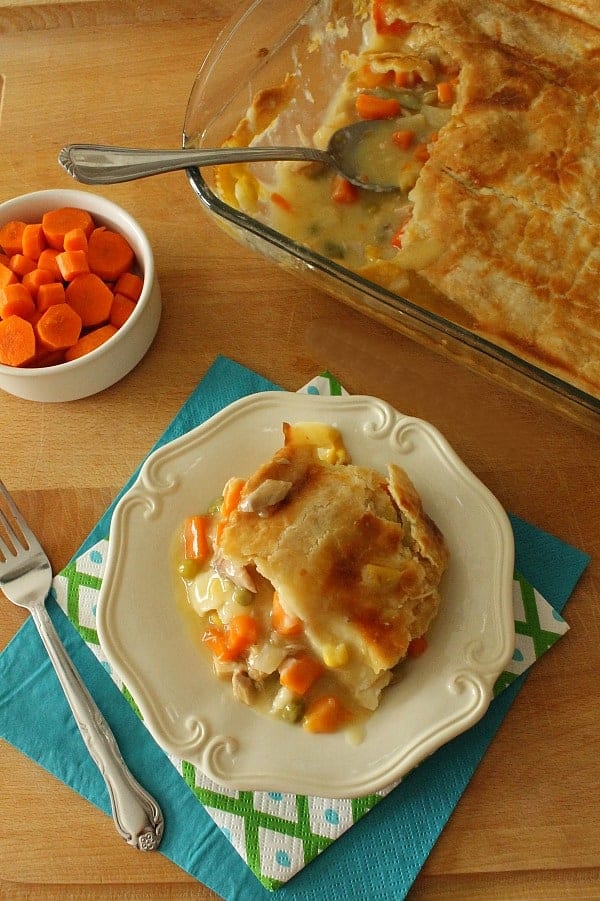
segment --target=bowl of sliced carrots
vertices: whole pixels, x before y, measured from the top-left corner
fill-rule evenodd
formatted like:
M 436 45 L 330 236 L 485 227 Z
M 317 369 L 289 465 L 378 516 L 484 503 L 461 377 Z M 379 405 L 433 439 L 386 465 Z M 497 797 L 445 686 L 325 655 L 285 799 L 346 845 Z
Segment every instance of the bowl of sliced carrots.
M 0 388 L 24 399 L 46 402 L 70 401 L 98 393 L 120 380 L 138 364 L 150 346 L 158 328 L 161 311 L 161 299 L 151 246 L 142 228 L 128 212 L 110 200 L 86 191 L 57 189 L 34 192 L 0 203 Z

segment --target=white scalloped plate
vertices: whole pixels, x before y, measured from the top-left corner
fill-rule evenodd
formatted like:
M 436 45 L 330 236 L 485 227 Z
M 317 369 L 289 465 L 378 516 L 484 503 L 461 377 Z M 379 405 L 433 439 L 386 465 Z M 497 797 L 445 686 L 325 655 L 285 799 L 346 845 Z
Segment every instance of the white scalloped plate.
M 106 572 L 98 608 L 98 632 L 103 649 L 138 704 L 148 729 L 165 752 L 197 765 L 211 780 L 234 790 L 272 790 L 330 797 L 356 797 L 374 792 L 394 783 L 439 747 L 477 722 L 489 706 L 495 681 L 511 657 L 514 645 L 512 597 L 514 542 L 508 517 L 490 491 L 468 470 L 438 431 L 426 422 L 399 414 L 383 401 L 369 397 L 327 397 L 266 391 L 237 401 L 199 427 L 153 453 L 145 463 L 135 483 L 121 499 L 113 515 Z M 431 629 L 426 653 L 408 664 L 403 679 L 385 691 L 378 711 L 368 720 L 364 741 L 354 746 L 344 734 L 315 735 L 268 718 L 232 700 L 230 686 L 215 679 L 209 659 L 194 644 L 175 601 L 168 547 L 183 517 L 206 508 L 231 475 L 247 476 L 282 444 L 282 421 L 323 421 L 340 429 L 353 461 L 384 471 L 391 460 L 405 468 L 422 496 L 425 508 L 445 534 L 452 559 L 443 580 L 441 610 Z

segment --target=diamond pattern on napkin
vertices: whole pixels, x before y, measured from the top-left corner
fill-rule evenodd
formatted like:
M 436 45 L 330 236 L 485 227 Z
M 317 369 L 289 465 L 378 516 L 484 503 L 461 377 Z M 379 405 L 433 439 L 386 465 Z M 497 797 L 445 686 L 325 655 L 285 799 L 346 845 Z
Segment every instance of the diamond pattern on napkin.
M 382 792 L 357 799 L 338 800 L 272 792 L 240 792 L 226 789 L 212 782 L 191 763 L 168 756 L 193 793 L 263 885 L 272 892 L 285 883 L 365 815 L 399 783 L 392 784 Z M 100 646 L 96 629 L 96 609 L 108 546 L 108 540 L 101 540 L 69 565 L 54 579 L 53 588 L 56 600 L 92 651 L 109 673 L 139 717 L 136 701 L 111 667 Z M 568 630 L 568 625 L 534 587 L 519 573 L 515 573 L 513 587 L 516 640 L 514 656 L 508 668 L 497 680 L 494 690 L 495 697 L 530 666 Z M 305 393 L 341 396 L 348 393 L 330 373 L 324 372 L 301 390 Z

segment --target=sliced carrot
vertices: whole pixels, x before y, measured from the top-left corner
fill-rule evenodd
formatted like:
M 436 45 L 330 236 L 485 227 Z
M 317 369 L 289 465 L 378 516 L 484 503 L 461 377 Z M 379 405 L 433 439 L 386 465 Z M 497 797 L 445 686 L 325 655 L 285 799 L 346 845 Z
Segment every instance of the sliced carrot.
M 351 713 L 335 695 L 324 695 L 316 699 L 308 705 L 303 721 L 304 730 L 315 733 L 329 733 L 337 731 L 351 719 Z
M 399 101 L 393 98 L 388 98 L 380 97 L 374 94 L 366 93 L 360 93 L 356 99 L 355 104 L 357 113 L 362 119 L 369 120 L 387 119 L 394 118 L 400 115 L 401 111 L 401 105 Z
M 22 283 L 18 282 L 17 283 L 8 285 L 0 290 L 0 316 L 4 319 L 10 316 L 18 316 L 24 319 L 29 320 L 35 312 L 35 303 L 31 294 Z
M 90 269 L 86 252 L 82 250 L 65 250 L 57 255 L 56 262 L 62 278 L 66 281 L 70 282 L 79 276 L 90 272 Z
M 208 530 L 211 517 L 200 515 L 189 516 L 184 522 L 183 532 L 184 557 L 188 560 L 203 561 L 207 558 L 210 552 L 210 546 L 208 538 Z
M 73 229 L 80 228 L 89 236 L 95 227 L 91 214 L 85 210 L 69 207 L 64 207 L 47 211 L 42 218 L 42 228 L 47 242 L 49 246 L 59 250 L 64 250 L 64 236 Z
M 62 350 L 73 346 L 78 340 L 80 336 L 82 325 L 81 319 L 73 309 L 67 303 L 51 305 L 43 314 L 36 325 L 37 336 L 44 348 L 51 350 Z
M 79 358 L 103 345 L 107 341 L 117 333 L 117 329 L 108 323 L 85 334 L 79 339 L 77 343 L 67 350 L 65 354 L 65 360 L 68 362 Z
M 99 276 L 93 273 L 84 273 L 73 279 L 67 287 L 65 292 L 66 300 L 81 317 L 84 328 L 99 325 L 108 321 L 114 296 L 111 290 Z
M 285 687 L 295 694 L 302 696 L 308 691 L 321 675 L 323 671 L 323 665 L 315 658 L 306 654 L 287 659 L 280 668 L 280 683 Z
M 116 328 L 120 328 L 126 322 L 133 312 L 135 308 L 135 302 L 121 293 L 115 293 L 113 301 L 110 310 L 110 316 L 109 320 Z
M 271 615 L 271 624 L 274 630 L 281 636 L 291 636 L 298 635 L 303 631 L 304 627 L 302 620 L 295 616 L 287 613 L 281 604 L 279 595 L 276 590 L 273 595 Z
M 27 364 L 26 364 L 28 368 L 42 368 L 56 365 L 64 363 L 64 350 L 51 351 L 44 348 L 40 345 L 36 345 L 36 353 L 34 359 Z
M 415 133 L 408 129 L 398 129 L 392 133 L 392 142 L 398 147 L 403 150 L 408 150 L 414 142 L 415 137 Z
M 5 263 L 0 262 L 0 288 L 2 288 L 9 284 L 13 284 L 18 281 L 17 277 L 13 271 L 9 266 L 4 264 Z
M 89 239 L 88 248 L 88 255 L 89 269 L 105 281 L 114 282 L 125 272 L 132 268 L 135 258 L 134 252 L 127 240 L 120 234 L 109 229 L 94 229 Z
M 38 268 L 42 269 L 46 269 L 51 272 L 56 276 L 56 280 L 61 278 L 60 271 L 56 262 L 56 258 L 60 251 L 53 248 L 45 248 L 41 253 L 38 259 Z
M 62 282 L 53 282 L 40 285 L 37 294 L 36 305 L 38 312 L 43 313 L 52 305 L 65 303 L 65 290 Z
M 22 233 L 22 251 L 24 255 L 29 257 L 34 260 L 38 260 L 44 249 L 46 249 L 47 244 L 41 223 L 28 223 Z
M 28 223 L 18 220 L 10 220 L 0 227 L 0 247 L 6 255 L 10 257 L 17 253 L 23 253 L 22 239 L 23 231 Z
M 88 246 L 88 239 L 85 231 L 81 228 L 74 228 L 67 232 L 64 237 L 63 247 L 65 251 L 73 251 L 77 250 L 87 252 Z
M 0 364 L 17 367 L 24 366 L 34 358 L 36 349 L 36 344 L 34 330 L 32 324 L 27 320 L 15 315 L 0 321 Z
M 114 292 L 124 295 L 134 301 L 137 301 L 141 295 L 143 287 L 143 279 L 138 275 L 132 272 L 124 272 L 118 279 L 114 286 Z
M 22 284 L 25 285 L 35 300 L 38 294 L 39 288 L 42 284 L 47 284 L 56 280 L 54 275 L 49 270 L 37 268 L 23 276 Z
M 360 192 L 359 188 L 337 173 L 333 178 L 331 189 L 331 199 L 337 203 L 352 203 L 359 199 Z
M 37 267 L 36 262 L 32 259 L 20 253 L 16 253 L 10 258 L 9 265 L 12 271 L 20 278 Z

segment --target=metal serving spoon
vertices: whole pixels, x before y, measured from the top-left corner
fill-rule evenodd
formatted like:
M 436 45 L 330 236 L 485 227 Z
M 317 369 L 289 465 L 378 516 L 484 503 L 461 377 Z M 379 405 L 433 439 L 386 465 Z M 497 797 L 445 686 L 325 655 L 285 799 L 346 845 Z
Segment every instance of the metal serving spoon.
M 96 185 L 114 184 L 183 169 L 243 162 L 280 161 L 284 160 L 318 162 L 337 171 L 353 184 L 377 192 L 396 190 L 398 185 L 391 184 L 384 174 L 378 173 L 376 165 L 368 166 L 371 153 L 365 151 L 364 141 L 372 148 L 378 139 L 378 129 L 385 124 L 365 120 L 337 130 L 330 139 L 327 150 L 321 150 L 311 147 L 254 147 L 207 149 L 160 150 L 132 149 L 90 144 L 73 144 L 63 147 L 58 156 L 59 163 L 75 179 L 85 184 Z

